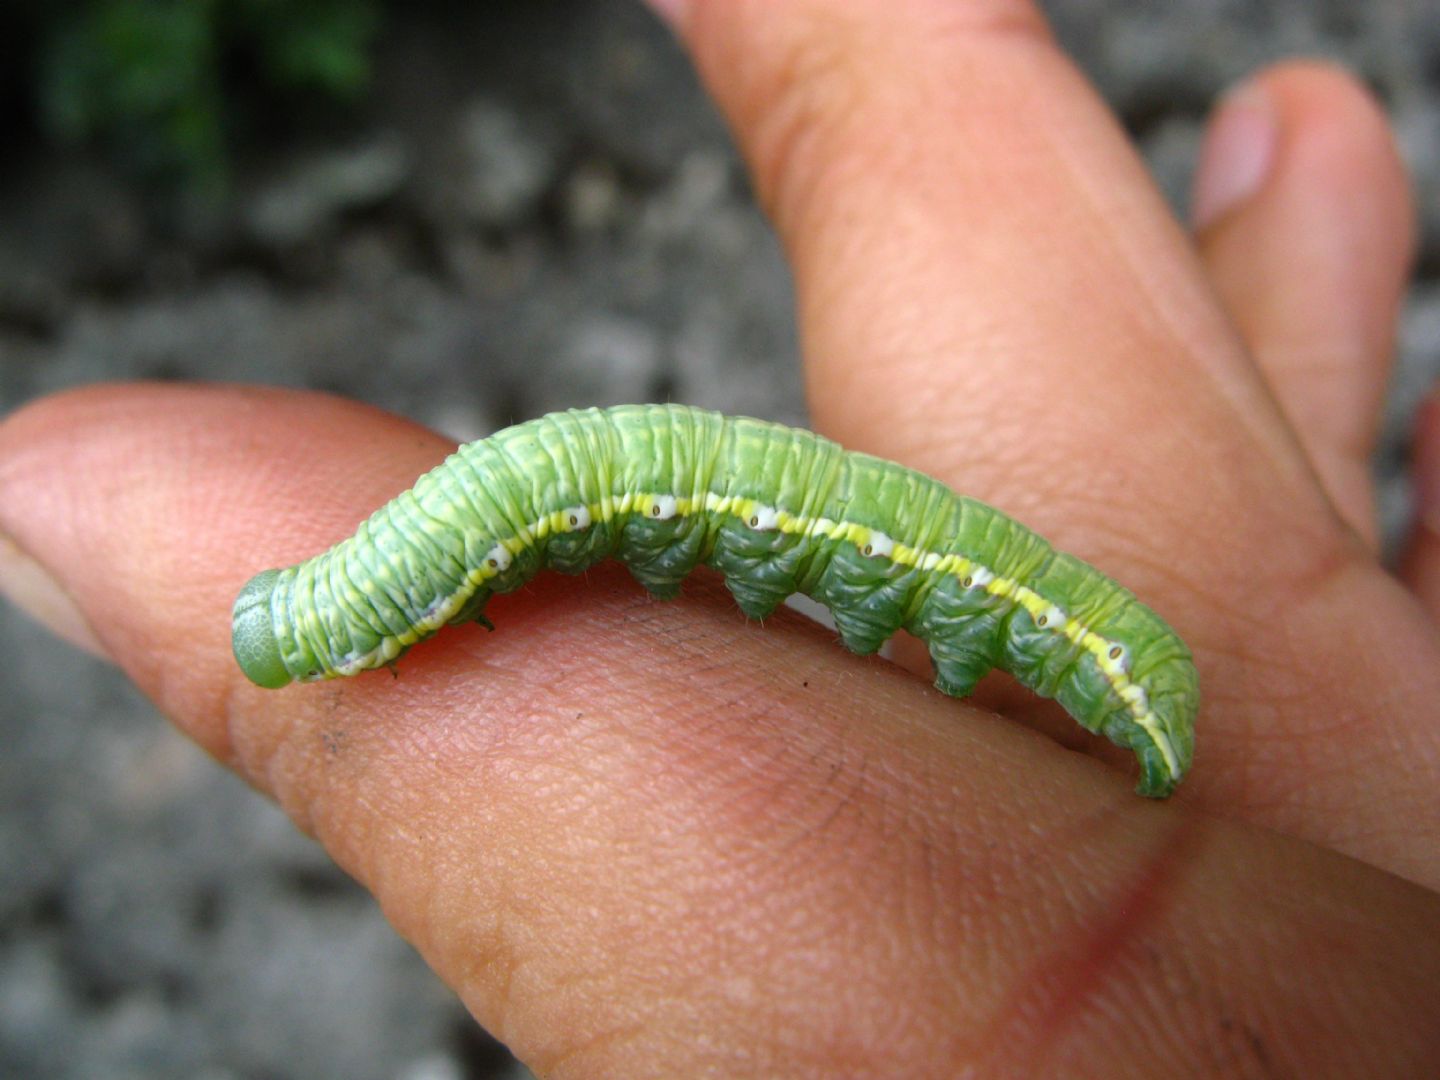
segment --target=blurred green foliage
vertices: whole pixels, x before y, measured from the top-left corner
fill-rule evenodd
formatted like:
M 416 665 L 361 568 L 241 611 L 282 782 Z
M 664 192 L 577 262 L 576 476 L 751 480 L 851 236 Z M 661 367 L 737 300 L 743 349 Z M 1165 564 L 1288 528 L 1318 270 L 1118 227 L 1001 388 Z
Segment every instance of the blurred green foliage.
M 36 45 L 34 61 L 35 100 L 42 129 L 69 142 L 98 142 L 150 179 L 178 180 L 189 188 L 215 192 L 225 187 L 229 149 L 240 126 L 285 120 L 289 103 L 320 98 L 331 102 L 353 100 L 366 90 L 370 77 L 370 48 L 380 24 L 380 0 L 82 0 L 48 7 L 31 6 Z

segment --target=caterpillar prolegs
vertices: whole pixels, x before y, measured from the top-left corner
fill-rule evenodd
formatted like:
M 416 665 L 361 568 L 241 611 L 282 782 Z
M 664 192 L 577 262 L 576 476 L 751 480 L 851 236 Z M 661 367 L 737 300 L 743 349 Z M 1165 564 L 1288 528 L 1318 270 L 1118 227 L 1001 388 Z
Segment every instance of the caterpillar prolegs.
M 841 447 L 808 431 L 676 405 L 639 405 L 551 414 L 466 445 L 363 523 L 354 536 L 296 567 L 259 573 L 239 594 L 233 612 L 233 651 L 246 676 L 264 688 L 334 677 L 390 664 L 410 646 L 448 623 L 479 619 L 490 595 L 516 589 L 545 567 L 575 574 L 604 558 L 618 557 L 653 594 L 669 599 L 699 563 L 718 569 L 745 615 L 762 619 L 793 592 L 806 593 L 832 610 L 843 643 L 856 653 L 871 654 L 902 626 L 928 644 L 940 690 L 963 697 L 990 668 L 1003 668 L 1040 695 L 1057 699 L 1081 725 L 1135 751 L 1141 765 L 1140 794 L 1170 795 L 1190 764 L 1199 684 L 1189 651 L 1173 631 L 1124 587 L 999 512 L 913 470 Z

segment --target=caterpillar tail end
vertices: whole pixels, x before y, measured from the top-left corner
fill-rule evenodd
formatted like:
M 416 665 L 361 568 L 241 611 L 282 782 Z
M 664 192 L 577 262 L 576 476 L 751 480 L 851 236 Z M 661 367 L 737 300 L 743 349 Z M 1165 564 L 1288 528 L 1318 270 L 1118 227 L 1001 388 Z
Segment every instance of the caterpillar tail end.
M 1194 688 L 1194 670 L 1187 660 L 1180 674 L 1188 691 L 1177 701 L 1173 696 L 1159 699 L 1159 708 L 1150 714 L 1153 724 L 1145 730 L 1150 739 L 1134 747 L 1141 767 L 1141 776 L 1137 791 L 1140 795 L 1152 798 L 1166 798 L 1171 795 L 1190 768 L 1194 746 L 1194 723 L 1197 693 Z
M 1141 765 L 1141 777 L 1136 789 L 1138 794 L 1149 798 L 1162 799 L 1168 798 L 1175 790 L 1184 774 L 1176 772 L 1159 750 L 1152 747 L 1136 751 Z
M 280 570 L 267 570 L 253 577 L 241 591 L 234 604 L 232 618 L 232 646 L 235 658 L 247 677 L 256 685 L 266 688 L 280 688 L 291 682 L 293 677 L 285 667 L 272 625 L 271 598 Z

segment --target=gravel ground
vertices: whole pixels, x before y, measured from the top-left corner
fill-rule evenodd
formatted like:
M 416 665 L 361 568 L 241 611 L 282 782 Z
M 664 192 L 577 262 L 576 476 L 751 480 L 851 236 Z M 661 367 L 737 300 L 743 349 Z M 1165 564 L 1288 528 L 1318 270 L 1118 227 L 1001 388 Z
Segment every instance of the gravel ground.
M 568 405 L 672 399 L 803 423 L 788 276 L 723 129 L 672 41 L 637 5 L 614 0 L 545 3 L 486 4 L 420 18 L 386 32 L 374 104 L 346 131 L 243 161 L 235 203 L 226 213 L 165 217 L 99 163 L 30 151 L 0 163 L 0 411 L 62 387 L 115 378 L 229 379 L 332 389 L 408 414 L 462 439 Z M 0 1075 L 19 1077 L 401 1077 L 415 1080 L 526 1075 L 463 1012 L 357 888 L 272 808 L 173 732 L 125 681 L 0 608 L 0 648 L 8 658 L 0 716 Z M 1428 0 L 1056 1 L 1048 5 L 1062 37 L 1141 143 L 1168 194 L 1182 204 L 1204 111 L 1224 85 L 1267 61 L 1298 52 L 1341 58 L 1364 73 L 1390 106 L 1425 209 L 1421 270 L 1405 315 L 1400 363 L 1379 463 L 1386 525 L 1392 535 L 1404 515 L 1405 418 L 1440 371 L 1440 21 Z

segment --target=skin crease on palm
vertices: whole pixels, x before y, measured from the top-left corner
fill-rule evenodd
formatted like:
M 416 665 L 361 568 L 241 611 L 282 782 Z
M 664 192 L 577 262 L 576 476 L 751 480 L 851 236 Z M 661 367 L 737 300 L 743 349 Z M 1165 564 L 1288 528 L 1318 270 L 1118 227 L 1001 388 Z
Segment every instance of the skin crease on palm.
M 663 4 L 734 131 L 794 265 L 814 426 L 849 446 L 896 459 L 1000 507 L 1128 585 L 1173 623 L 1195 650 L 1204 694 L 1193 774 L 1167 804 L 1136 798 L 1126 765 L 1001 684 L 968 703 L 945 698 L 901 665 L 853 657 L 797 615 L 747 625 L 712 576 L 696 575 L 678 603 L 656 603 L 613 566 L 576 580 L 547 575 L 488 609 L 499 629 L 452 628 L 389 672 L 269 693 L 248 685 L 228 653 L 229 603 L 251 572 L 313 555 L 442 457 L 450 444 L 405 422 L 335 398 L 237 387 L 105 386 L 36 402 L 0 423 L 0 582 L 53 628 L 119 663 L 178 725 L 282 806 L 360 880 L 481 1021 L 543 1075 L 561 1076 L 1420 1075 L 1440 1057 L 1440 543 L 1418 525 L 1398 581 L 1379 565 L 1367 468 L 1414 231 L 1410 195 L 1381 113 L 1351 77 L 1311 63 L 1277 65 L 1220 104 L 1202 158 L 1197 229 L 1174 222 L 1113 119 L 1024 3 L 974 0 L 699 0 Z M 1416 433 L 1422 476 L 1440 496 L 1440 408 L 1428 408 Z

